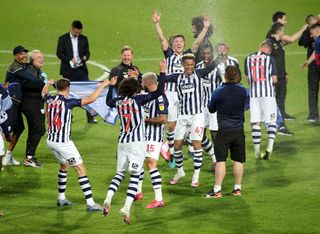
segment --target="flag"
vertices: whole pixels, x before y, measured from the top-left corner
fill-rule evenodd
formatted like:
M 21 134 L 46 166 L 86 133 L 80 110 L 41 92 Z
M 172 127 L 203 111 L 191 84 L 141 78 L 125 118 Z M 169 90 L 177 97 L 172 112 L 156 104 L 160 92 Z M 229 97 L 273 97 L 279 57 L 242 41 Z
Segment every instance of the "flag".
M 91 115 L 94 116 L 98 115 L 102 117 L 105 121 L 113 125 L 116 123 L 117 117 L 117 112 L 116 108 L 110 108 L 110 107 L 106 105 L 106 98 L 108 91 L 108 86 L 104 88 L 104 89 L 96 100 L 97 101 L 82 107 L 85 109 L 90 112 Z M 75 98 L 80 98 L 89 97 L 97 88 L 99 83 L 101 83 L 102 82 L 94 81 L 80 81 L 78 82 L 70 82 L 70 97 Z M 114 89 L 113 91 L 113 97 L 117 96 L 116 95 L 116 93 Z

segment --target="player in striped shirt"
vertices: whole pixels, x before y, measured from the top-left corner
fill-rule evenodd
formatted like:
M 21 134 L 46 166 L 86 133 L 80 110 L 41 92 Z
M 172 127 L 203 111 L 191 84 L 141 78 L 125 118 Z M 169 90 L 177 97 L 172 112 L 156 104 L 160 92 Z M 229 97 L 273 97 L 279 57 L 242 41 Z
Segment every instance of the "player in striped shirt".
M 156 90 L 145 95 L 137 95 L 139 88 L 138 82 L 134 79 L 126 79 L 121 82 L 119 88 L 120 97 L 112 98 L 113 86 L 116 82 L 116 77 L 111 79 L 111 85 L 108 92 L 106 102 L 108 106 L 112 108 L 116 107 L 117 109 L 121 127 L 117 152 L 117 172 L 110 184 L 103 206 L 103 213 L 105 216 L 109 215 L 110 211 L 111 202 L 114 194 L 117 190 L 120 184 L 124 178 L 127 171 L 130 173 L 130 180 L 127 192 L 127 196 L 124 206 L 120 211 L 126 224 L 130 224 L 130 209 L 133 201 L 136 194 L 139 180 L 139 175 L 142 170 L 147 148 L 145 136 L 145 132 L 144 111 L 143 106 L 147 103 L 157 98 L 163 94 L 166 66 L 165 62 L 160 62 L 160 74 L 158 86 Z
M 216 113 L 210 113 L 208 109 L 208 105 L 212 95 L 213 91 L 219 87 L 222 81 L 219 70 L 218 66 L 206 76 L 202 77 L 203 89 L 203 101 L 205 121 L 205 130 L 209 128 L 212 140 L 213 144 L 214 143 L 218 129 L 218 125 L 217 120 Z M 213 49 L 210 45 L 206 45 L 200 49 L 200 57 L 203 60 L 196 65 L 196 69 L 205 68 L 210 62 L 213 58 Z M 204 133 L 204 139 L 202 140 L 202 144 L 203 148 L 207 151 L 212 158 L 212 162 L 213 162 L 212 166 L 213 170 L 215 167 L 216 159 L 214 153 L 213 147 L 210 141 L 206 136 L 206 130 Z
M 208 30 L 211 25 L 211 20 L 208 16 L 203 18 L 203 23 L 204 25 L 202 30 L 193 44 L 191 49 L 184 51 L 185 45 L 185 39 L 183 35 L 179 34 L 172 37 L 172 47 L 164 35 L 160 25 L 160 14 L 158 11 L 154 11 L 152 17 L 153 22 L 155 25 L 157 34 L 164 54 L 166 59 L 167 67 L 167 75 L 183 72 L 182 59 L 183 54 L 193 52 L 191 53 L 196 53 L 199 48 L 201 43 L 204 39 Z M 173 147 L 174 141 L 174 131 L 176 124 L 178 113 L 178 100 L 176 84 L 168 82 L 170 83 L 166 83 L 165 90 L 169 102 L 168 113 L 168 118 L 166 126 L 168 143 L 169 145 L 170 155 L 173 155 L 174 151 Z
M 163 94 L 156 99 L 149 102 L 144 105 L 145 118 L 146 132 L 147 150 L 146 159 L 145 159 L 147 168 L 148 168 L 155 195 L 155 199 L 145 208 L 152 208 L 163 207 L 164 203 L 162 195 L 162 181 L 160 173 L 157 167 L 157 163 L 163 142 L 164 134 L 164 125 L 167 121 L 168 107 L 168 101 L 165 95 Z M 142 85 L 146 92 L 154 92 L 157 88 L 157 76 L 153 73 L 147 73 L 142 76 Z M 142 169 L 142 171 L 139 178 L 138 191 L 135 197 L 135 200 L 143 200 L 142 189 L 142 185 L 144 173 Z
M 177 183 L 179 179 L 185 176 L 185 173 L 183 169 L 183 159 L 181 151 L 184 137 L 190 130 L 190 139 L 192 142 L 194 149 L 194 173 L 192 178 L 191 187 L 199 187 L 199 177 L 202 160 L 202 150 L 201 141 L 203 137 L 204 127 L 203 102 L 203 90 L 202 77 L 204 77 L 214 70 L 222 60 L 221 56 L 211 62 L 204 68 L 195 70 L 195 56 L 192 54 L 187 54 L 182 57 L 184 72 L 182 73 L 167 75 L 166 78 L 166 82 L 174 82 L 177 84 L 177 88 L 179 103 L 179 113 L 176 130 L 174 135 L 175 139 L 174 144 L 175 149 L 174 154 L 177 170 L 177 172 L 174 177 L 169 183 L 173 185 Z
M 263 155 L 263 159 L 268 159 L 272 152 L 277 128 L 276 122 L 277 118 L 277 109 L 275 96 L 274 85 L 277 81 L 276 70 L 276 64 L 274 60 L 270 55 L 273 47 L 271 43 L 267 41 L 263 41 L 260 46 L 259 51 L 247 56 L 244 63 L 245 65 L 245 73 L 250 89 L 250 115 L 251 113 L 250 121 L 252 128 L 252 135 L 254 146 L 255 157 L 260 158 L 261 127 L 260 125 L 262 121 L 267 125 L 268 138 L 268 142 L 265 154 Z
M 222 54 L 226 56 L 227 56 L 227 58 L 223 63 L 219 64 L 219 66 L 218 67 L 221 74 L 220 74 L 223 79 L 224 79 L 225 71 L 226 67 L 230 65 L 233 66 L 237 67 L 238 71 L 239 71 L 240 77 L 241 79 L 241 71 L 239 67 L 239 63 L 237 59 L 231 56 L 229 56 L 229 46 L 225 43 L 218 43 L 215 48 L 215 50 L 218 54 Z
M 69 166 L 73 167 L 77 173 L 80 186 L 84 194 L 87 204 L 87 211 L 98 211 L 102 209 L 94 200 L 92 196 L 92 190 L 87 176 L 85 167 L 82 158 L 79 153 L 71 138 L 71 132 L 72 110 L 75 107 L 80 107 L 94 102 L 99 95 L 103 90 L 105 86 L 109 85 L 109 80 L 106 80 L 99 85 L 95 92 L 94 92 L 88 97 L 80 99 L 68 98 L 70 89 L 70 80 L 63 78 L 56 82 L 57 95 L 54 96 L 48 95 L 49 89 L 49 85 L 53 84 L 52 80 L 47 83 L 43 88 L 42 95 L 45 99 L 47 104 L 46 113 L 48 124 L 48 132 L 47 145 L 60 164 L 60 169 L 58 173 L 58 196 L 57 207 L 70 206 L 73 204 L 66 198 L 65 194 L 67 179 L 67 173 Z

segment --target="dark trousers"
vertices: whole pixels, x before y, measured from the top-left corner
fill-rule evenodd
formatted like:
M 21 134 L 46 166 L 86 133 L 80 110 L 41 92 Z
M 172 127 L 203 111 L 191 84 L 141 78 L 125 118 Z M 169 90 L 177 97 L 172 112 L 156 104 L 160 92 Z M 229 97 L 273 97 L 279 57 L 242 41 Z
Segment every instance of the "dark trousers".
M 35 153 L 38 145 L 41 139 L 45 132 L 45 116 L 44 103 L 42 99 L 38 97 L 24 97 L 24 98 L 21 104 L 21 111 L 25 116 L 27 121 L 28 127 L 28 136 L 26 146 L 26 155 L 33 156 L 35 156 Z
M 89 81 L 88 74 L 87 70 L 82 66 L 79 67 L 74 69 L 73 68 L 71 75 L 68 77 L 64 77 L 72 81 Z M 87 120 L 89 121 L 94 119 L 88 111 L 86 111 Z
M 320 69 L 308 69 L 308 94 L 309 114 L 309 118 L 319 118 L 318 103 L 319 84 L 320 80 Z
M 279 109 L 281 114 L 284 117 L 286 115 L 285 108 L 285 103 L 287 91 L 287 83 L 285 77 L 278 77 L 278 81 L 275 86 L 276 98 L 277 105 Z

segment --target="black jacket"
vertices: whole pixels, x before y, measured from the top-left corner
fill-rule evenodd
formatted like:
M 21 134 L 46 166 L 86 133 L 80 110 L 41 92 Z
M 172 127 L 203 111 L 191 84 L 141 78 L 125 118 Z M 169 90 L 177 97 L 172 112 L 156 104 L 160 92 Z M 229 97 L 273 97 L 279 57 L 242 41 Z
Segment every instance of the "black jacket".
M 72 44 L 70 36 L 70 32 L 67 33 L 59 37 L 58 42 L 56 54 L 59 59 L 61 60 L 60 73 L 62 76 L 67 78 L 71 75 L 72 71 L 72 69 L 69 62 L 73 59 L 73 51 Z M 88 61 L 90 56 L 88 40 L 86 36 L 80 34 L 78 37 L 78 50 L 80 59 L 82 59 L 84 55 L 85 56 L 86 56 Z M 82 61 L 84 67 L 87 74 L 88 74 L 87 66 L 86 65 L 86 61 Z
M 111 69 L 111 71 L 109 77 L 110 79 L 115 76 L 117 76 L 117 82 L 115 86 L 115 88 L 117 88 L 118 90 L 119 85 L 123 79 L 129 78 L 128 77 L 128 72 L 129 68 L 131 70 L 137 69 L 139 73 L 137 80 L 141 86 L 142 75 L 137 66 L 131 65 L 133 64 L 127 65 L 123 63 L 122 63 L 117 66 Z
M 42 88 L 44 84 L 42 80 L 37 77 L 34 76 L 26 70 L 26 64 L 21 64 L 14 60 L 14 61 L 10 66 L 7 72 L 5 81 L 10 83 L 9 84 L 9 93 L 13 100 L 19 102 L 22 100 L 23 92 L 22 90 L 23 82 L 28 81 L 30 81 L 29 85 L 30 84 L 32 88 L 38 89 L 42 89 Z

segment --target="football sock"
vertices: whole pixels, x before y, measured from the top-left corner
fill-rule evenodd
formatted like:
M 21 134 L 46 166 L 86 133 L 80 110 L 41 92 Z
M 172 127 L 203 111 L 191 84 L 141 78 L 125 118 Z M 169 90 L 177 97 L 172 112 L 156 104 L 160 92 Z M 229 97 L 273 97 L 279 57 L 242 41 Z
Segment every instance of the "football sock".
M 120 185 L 122 181 L 125 177 L 122 173 L 117 173 L 113 178 L 110 185 L 109 186 L 107 194 L 106 199 L 110 204 L 112 199 L 112 198 L 115 192 L 116 192 Z
M 195 150 L 194 153 L 194 161 L 193 159 L 194 167 L 194 176 L 193 176 L 195 180 L 198 180 L 199 178 L 200 171 L 202 163 L 202 149 L 198 150 Z
M 153 169 L 152 169 L 149 171 L 151 180 L 155 195 L 155 200 L 160 201 L 162 201 L 163 200 L 162 195 L 162 187 L 161 183 L 162 181 L 161 176 L 157 168 Z
M 273 145 L 275 140 L 276 134 L 276 132 L 277 128 L 275 123 L 272 123 L 268 124 L 267 130 L 268 134 L 268 138 L 267 151 L 271 153 L 273 149 Z
M 58 175 L 58 199 L 60 200 L 64 200 L 65 198 L 65 193 L 67 181 L 67 171 L 65 171 L 59 170 Z
M 260 155 L 260 151 L 261 135 L 261 129 L 260 125 L 256 125 L 256 124 L 252 126 L 252 137 L 254 145 L 254 151 L 256 156 L 259 156 Z
M 169 149 L 170 155 L 173 155 L 174 153 L 174 131 L 170 132 L 167 132 L 167 138 Z
M 205 136 L 204 137 L 202 140 L 201 144 L 203 149 L 210 155 L 214 154 L 214 151 L 213 146 L 211 142 L 208 138 L 209 137 Z
M 176 151 L 175 150 L 174 155 L 176 166 L 178 169 L 183 167 L 183 157 L 181 151 L 180 149 L 180 151 Z
M 144 176 L 144 170 L 142 170 L 139 176 L 138 188 L 137 193 L 141 193 L 142 191 L 142 187 Z
M 78 180 L 81 188 L 84 194 L 87 204 L 87 205 L 91 206 L 95 204 L 95 203 L 92 196 L 92 191 L 90 183 L 87 176 L 81 176 L 83 177 L 79 177 Z
M 125 205 L 124 205 L 128 211 L 130 210 L 132 203 L 137 192 L 137 190 L 139 179 L 139 174 L 141 173 L 137 173 L 135 174 L 131 174 L 130 179 L 130 180 L 127 191 L 127 195 L 125 203 Z

